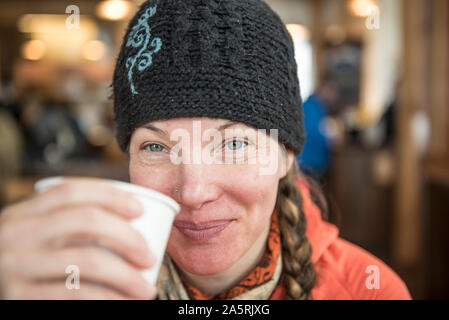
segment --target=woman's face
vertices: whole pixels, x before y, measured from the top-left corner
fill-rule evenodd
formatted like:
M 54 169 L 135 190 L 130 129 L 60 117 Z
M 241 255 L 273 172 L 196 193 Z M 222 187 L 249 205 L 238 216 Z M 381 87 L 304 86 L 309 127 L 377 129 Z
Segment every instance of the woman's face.
M 155 121 L 138 128 L 132 134 L 129 151 L 130 157 L 129 170 L 131 183 L 154 189 L 175 199 L 180 205 L 181 209 L 175 220 L 167 246 L 167 251 L 179 267 L 190 273 L 198 275 L 209 275 L 219 273 L 229 268 L 248 252 L 252 245 L 268 226 L 275 204 L 279 179 L 285 175 L 294 158 L 290 151 L 287 156 L 276 139 L 265 135 L 266 143 L 261 140 L 257 130 L 243 124 L 223 119 L 199 118 L 181 118 Z

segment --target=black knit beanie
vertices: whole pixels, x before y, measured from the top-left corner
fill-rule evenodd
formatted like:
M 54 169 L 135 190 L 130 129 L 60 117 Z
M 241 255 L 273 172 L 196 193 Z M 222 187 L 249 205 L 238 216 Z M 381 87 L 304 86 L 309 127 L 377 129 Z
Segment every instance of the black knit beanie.
M 133 130 L 149 121 L 186 117 L 199 117 L 222 118 L 240 122 L 259 129 L 278 129 L 278 139 L 296 153 L 300 153 L 305 142 L 301 99 L 292 39 L 278 15 L 263 0 L 149 0 L 144 3 L 130 23 L 119 54 L 113 80 L 113 93 L 117 140 L 122 150 L 126 150 Z

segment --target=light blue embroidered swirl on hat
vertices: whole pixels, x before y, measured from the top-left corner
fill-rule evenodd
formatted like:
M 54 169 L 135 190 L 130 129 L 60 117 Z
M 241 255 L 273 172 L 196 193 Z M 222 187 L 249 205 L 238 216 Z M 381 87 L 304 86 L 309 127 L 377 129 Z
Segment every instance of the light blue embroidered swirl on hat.
M 128 68 L 128 77 L 130 84 L 131 91 L 134 95 L 138 93 L 133 82 L 133 72 L 137 63 L 137 70 L 141 72 L 147 68 L 152 64 L 152 54 L 157 52 L 161 49 L 162 43 L 160 37 L 154 37 L 150 44 L 151 35 L 150 31 L 151 29 L 148 23 L 148 19 L 156 13 L 157 5 L 156 5 L 147 9 L 138 20 L 138 22 L 132 29 L 127 39 L 126 48 L 131 46 L 135 48 L 142 46 L 138 53 L 134 56 L 127 59 L 126 64 L 126 68 Z M 149 43 L 152 49 L 148 50 L 147 51 Z

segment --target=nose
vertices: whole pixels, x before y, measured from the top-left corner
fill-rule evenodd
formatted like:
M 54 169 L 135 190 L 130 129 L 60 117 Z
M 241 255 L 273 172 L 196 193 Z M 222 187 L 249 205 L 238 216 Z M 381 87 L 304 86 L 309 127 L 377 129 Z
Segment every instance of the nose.
M 208 165 L 200 164 L 179 164 L 180 176 L 179 174 L 180 180 L 178 190 L 178 201 L 183 205 L 193 210 L 201 209 L 202 206 L 210 202 L 214 201 L 220 197 L 220 189 L 214 182 L 214 177 L 213 168 L 208 168 Z

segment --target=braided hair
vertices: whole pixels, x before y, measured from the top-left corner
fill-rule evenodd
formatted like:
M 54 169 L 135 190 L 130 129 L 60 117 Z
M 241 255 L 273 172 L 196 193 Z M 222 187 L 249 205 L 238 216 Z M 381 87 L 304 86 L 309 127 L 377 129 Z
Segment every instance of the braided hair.
M 295 182 L 295 178 L 299 173 L 297 161 L 295 160 L 287 175 L 280 180 L 275 208 L 279 216 L 279 221 L 282 243 L 282 250 L 283 268 L 281 277 L 281 281 L 285 286 L 287 290 L 285 299 L 292 300 L 312 300 L 311 291 L 315 284 L 316 276 L 316 272 L 311 260 L 312 249 L 310 244 L 306 235 L 306 219 L 302 209 L 303 200 L 300 192 L 297 188 Z

